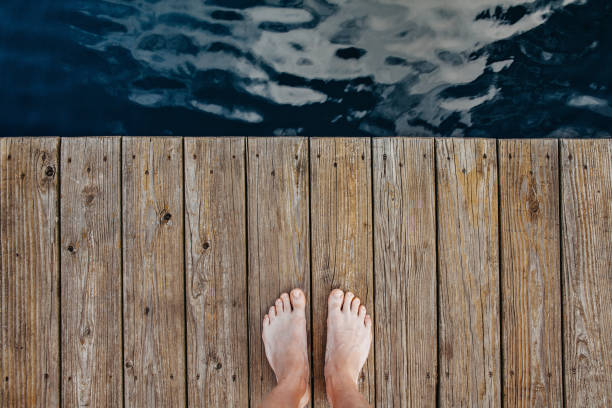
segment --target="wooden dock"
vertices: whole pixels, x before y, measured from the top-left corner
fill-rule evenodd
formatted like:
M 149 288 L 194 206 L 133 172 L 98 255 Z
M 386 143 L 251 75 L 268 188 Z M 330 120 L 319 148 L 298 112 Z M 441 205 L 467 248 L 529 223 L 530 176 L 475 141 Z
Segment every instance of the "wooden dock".
M 9 138 L 0 140 L 0 407 L 248 407 L 256 407 L 276 381 L 263 353 L 260 320 L 279 293 L 298 286 L 306 290 L 313 393 L 311 406 L 326 407 L 323 376 L 327 295 L 333 287 L 349 289 L 360 295 L 375 320 L 375 340 L 359 384 L 364 395 L 376 407 L 612 407 L 612 140 L 526 140 L 373 138 Z

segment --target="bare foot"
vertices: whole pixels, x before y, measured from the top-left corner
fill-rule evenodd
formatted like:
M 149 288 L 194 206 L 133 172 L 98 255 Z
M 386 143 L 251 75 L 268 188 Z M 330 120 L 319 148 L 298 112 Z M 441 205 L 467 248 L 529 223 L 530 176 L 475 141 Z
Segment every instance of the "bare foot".
M 300 397 L 299 407 L 303 407 L 308 403 L 309 397 L 308 384 L 309 372 L 305 308 L 305 295 L 301 289 L 293 289 L 290 296 L 285 293 L 281 294 L 280 298 L 276 300 L 275 305 L 270 308 L 268 314 L 264 315 L 262 336 L 268 361 L 276 376 L 278 384 L 290 387 L 296 387 Z
M 370 316 L 366 314 L 366 307 L 360 304 L 360 299 L 350 292 L 344 293 L 338 289 L 334 289 L 330 294 L 328 302 L 327 339 L 325 362 L 325 376 L 328 384 L 339 378 L 349 378 L 356 385 L 362 368 L 368 356 L 372 338 L 372 322 Z

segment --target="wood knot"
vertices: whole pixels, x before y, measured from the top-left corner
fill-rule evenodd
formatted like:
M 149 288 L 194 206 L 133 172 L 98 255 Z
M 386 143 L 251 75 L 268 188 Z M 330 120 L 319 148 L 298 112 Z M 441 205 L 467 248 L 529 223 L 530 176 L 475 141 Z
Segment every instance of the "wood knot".
M 145 307 L 144 312 L 145 315 L 148 315 L 150 311 L 150 309 L 147 305 L 147 307 Z
M 92 204 L 99 192 L 98 188 L 94 186 L 87 186 L 85 187 L 84 187 L 81 193 L 83 198 L 84 203 L 86 206 L 90 206 Z
M 167 212 L 164 212 L 161 218 L 161 222 L 165 224 L 166 224 L 170 221 L 172 217 L 171 213 Z
M 47 166 L 45 170 L 45 175 L 50 178 L 54 176 L 55 174 L 55 169 L 51 166 Z
M 222 365 L 219 361 L 215 367 L 218 371 L 219 370 L 222 368 Z
M 205 250 L 209 249 L 210 245 L 208 242 L 204 242 L 202 246 L 203 249 Z
M 233 374 L 232 377 L 232 382 L 235 382 L 237 378 L 236 374 Z
M 130 369 L 131 367 L 132 369 L 133 365 L 131 361 L 127 361 L 125 364 L 126 368 Z
M 75 249 L 73 245 L 69 245 L 67 248 L 68 252 L 73 253 L 75 252 Z

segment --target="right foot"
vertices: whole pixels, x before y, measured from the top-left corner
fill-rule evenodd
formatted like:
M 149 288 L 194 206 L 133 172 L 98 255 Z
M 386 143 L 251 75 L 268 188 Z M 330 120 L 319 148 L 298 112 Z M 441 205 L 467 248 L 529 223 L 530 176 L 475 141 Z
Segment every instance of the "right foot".
M 325 376 L 329 379 L 341 377 L 347 377 L 356 384 L 363 366 L 368 356 L 372 338 L 372 322 L 370 316 L 366 314 L 366 307 L 361 305 L 360 299 L 350 292 L 344 293 L 338 289 L 334 289 L 330 294 L 328 302 L 327 339 L 325 362 Z
M 290 296 L 284 292 L 276 301 L 274 306 L 270 307 L 269 312 L 264 317 L 262 335 L 267 359 L 275 374 L 279 384 L 283 383 L 291 388 L 296 388 L 300 396 L 300 407 L 306 406 L 309 398 L 308 385 L 309 372 L 305 308 L 305 293 L 299 289 L 293 289 Z

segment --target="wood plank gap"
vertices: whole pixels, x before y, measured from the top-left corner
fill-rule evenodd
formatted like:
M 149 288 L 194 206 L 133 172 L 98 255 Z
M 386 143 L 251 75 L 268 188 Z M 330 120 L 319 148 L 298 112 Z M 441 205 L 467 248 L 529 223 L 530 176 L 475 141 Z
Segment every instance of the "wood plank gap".
M 185 394 L 185 406 L 189 408 L 189 368 L 188 361 L 189 355 L 187 325 L 187 289 L 188 285 L 187 274 L 187 253 L 186 230 L 186 220 L 187 216 L 186 211 L 186 185 L 185 180 L 186 176 L 185 167 L 185 137 L 181 137 L 181 145 L 182 155 L 181 159 L 182 169 L 182 212 L 183 216 L 182 220 L 183 258 L 183 279 L 184 283 L 183 288 L 183 303 L 184 309 L 183 314 L 184 320 L 183 324 L 184 334 L 184 372 L 185 386 L 184 390 Z
M 124 371 L 125 367 L 125 334 L 124 309 L 125 305 L 124 292 L 124 244 L 123 240 L 124 234 L 123 210 L 124 206 L 123 197 L 123 136 L 119 136 L 119 170 L 120 174 L 119 187 L 120 207 L 119 218 L 120 222 L 121 244 L 120 248 L 121 276 L 121 354 L 121 369 L 122 391 L 122 403 L 121 407 L 125 408 L 125 375 Z
M 312 195 L 311 176 L 312 172 L 311 157 L 311 136 L 308 136 L 308 143 L 307 147 L 308 151 L 308 202 L 309 224 L 309 278 L 311 283 L 310 286 L 312 288 L 312 277 L 313 273 L 312 262 L 312 206 L 311 199 Z M 313 400 L 314 392 L 314 378 L 313 361 L 314 357 L 313 346 L 310 349 L 309 361 L 310 375 L 309 381 L 310 391 L 310 405 L 314 406 Z M 309 344 L 313 345 L 313 320 L 311 317 L 309 328 Z M 313 316 L 313 303 L 315 302 L 310 301 L 310 316 Z M 311 297 L 312 295 L 312 290 L 311 291 Z
M 376 228 L 375 213 L 375 203 L 374 198 L 375 194 L 374 187 L 374 138 L 370 136 L 369 140 L 370 154 L 370 192 L 371 212 L 370 216 L 372 221 L 371 233 L 372 263 L 372 289 L 373 287 L 372 298 L 373 303 L 371 307 L 372 307 L 374 311 L 373 316 L 378 316 L 376 309 L 376 295 L 377 291 L 376 280 L 376 249 L 375 232 Z M 372 356 L 374 360 L 373 369 L 374 373 L 373 380 L 373 398 L 375 408 L 377 403 L 377 376 L 376 341 L 376 321 L 373 321 L 372 334 L 372 342 L 371 346 L 372 350 Z
M 245 136 L 244 139 L 244 150 L 243 154 L 244 172 L 244 189 L 245 211 L 245 221 L 244 219 L 246 237 L 245 242 L 246 266 L 246 293 L 245 295 L 248 308 L 249 306 L 249 299 L 248 299 L 250 291 L 249 286 L 250 269 L 249 240 L 249 220 L 248 179 L 248 162 L 249 138 Z M 249 408 L 251 408 L 251 374 L 250 363 L 247 361 L 247 403 Z M 247 343 L 247 356 L 251 356 L 251 335 L 249 327 L 250 327 L 250 313 L 247 312 L 246 317 Z
M 561 347 L 562 353 L 561 364 L 562 382 L 561 380 L 563 408 L 567 406 L 566 384 L 565 380 L 566 376 L 565 355 L 565 316 L 566 300 L 564 294 L 564 281 L 565 277 L 564 272 L 564 263 L 562 262 L 564 253 L 564 247 L 563 207 L 562 201 L 563 199 L 563 182 L 562 176 L 563 172 L 562 159 L 562 150 L 561 139 L 557 140 L 558 166 L 559 194 L 558 206 L 560 237 L 560 254 L 559 258 L 561 261 L 559 266 L 560 270 L 560 296 L 561 318 L 561 325 L 560 329 L 561 333 Z
M 62 140 L 61 136 L 58 140 L 57 155 L 58 155 L 57 178 L 57 216 L 57 233 L 56 242 L 58 242 L 57 248 L 58 270 L 58 350 L 58 367 L 59 371 L 58 386 L 58 395 L 59 407 L 63 407 L 63 395 L 62 391 L 63 387 L 62 350 L 62 290 L 62 273 L 61 244 L 61 178 L 62 174 L 61 169 L 61 156 Z
M 434 178 L 434 189 L 435 223 L 435 230 L 434 234 L 435 238 L 436 265 L 436 341 L 436 367 L 435 404 L 436 408 L 441 407 L 440 388 L 440 346 L 441 342 L 440 327 L 441 316 L 440 309 L 440 276 L 439 223 L 439 194 L 437 186 L 438 184 L 438 147 L 434 138 L 433 141 L 433 154 Z
M 502 223 L 501 179 L 500 148 L 499 139 L 496 139 L 497 174 L 497 189 L 498 211 L 498 237 L 498 294 L 499 330 L 499 338 L 501 343 L 499 349 L 500 356 L 499 360 L 500 368 L 500 390 L 501 394 L 500 403 L 500 408 L 503 408 L 505 400 L 504 395 L 504 357 L 503 336 L 504 332 L 503 327 L 504 318 L 503 313 L 503 282 L 502 278 L 503 264 L 503 258 Z

